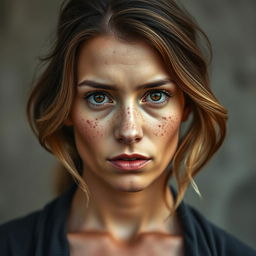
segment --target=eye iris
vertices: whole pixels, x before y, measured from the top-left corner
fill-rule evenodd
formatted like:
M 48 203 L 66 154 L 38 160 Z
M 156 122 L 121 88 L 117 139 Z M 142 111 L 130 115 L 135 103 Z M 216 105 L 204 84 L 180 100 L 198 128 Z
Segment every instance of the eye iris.
M 95 102 L 100 103 L 102 103 L 104 101 L 105 97 L 104 95 L 98 94 L 99 95 L 95 95 L 94 98 Z
M 157 101 L 161 99 L 161 93 L 159 92 L 155 92 L 151 93 L 150 97 L 153 101 Z

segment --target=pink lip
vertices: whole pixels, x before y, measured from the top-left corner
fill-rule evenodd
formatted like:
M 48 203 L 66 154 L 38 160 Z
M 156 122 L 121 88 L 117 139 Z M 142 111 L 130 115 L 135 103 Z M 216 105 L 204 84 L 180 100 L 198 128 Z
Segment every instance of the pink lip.
M 134 154 L 121 154 L 117 156 L 113 157 L 107 160 L 120 160 L 124 158 L 138 158 L 140 160 L 147 160 L 151 159 L 149 157 L 136 153 L 132 153 Z
M 137 170 L 142 168 L 146 165 L 151 161 L 150 159 L 144 160 L 140 159 L 142 160 L 125 161 L 127 160 L 109 160 L 110 163 L 115 167 L 122 170 Z

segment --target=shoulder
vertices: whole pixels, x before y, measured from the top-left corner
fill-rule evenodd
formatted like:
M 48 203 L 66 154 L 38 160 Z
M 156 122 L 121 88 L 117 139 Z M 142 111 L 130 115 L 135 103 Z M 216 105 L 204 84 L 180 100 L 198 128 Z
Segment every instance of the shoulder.
M 2 254 L 0 255 L 13 255 L 10 253 L 17 252 L 27 252 L 31 249 L 30 248 L 33 243 L 33 241 L 35 230 L 36 224 L 41 211 L 37 211 L 28 215 L 10 221 L 1 225 L 0 226 L 0 250 Z
M 186 208 L 183 213 L 184 213 L 183 220 L 185 218 L 186 228 L 190 234 L 189 234 L 197 244 L 197 251 L 204 251 L 204 253 L 208 252 L 207 256 L 208 255 L 225 256 L 233 255 L 231 256 L 241 256 L 239 255 L 248 256 L 256 256 L 256 251 L 251 248 L 244 243 L 239 240 L 232 235 L 220 228 L 215 225 L 206 219 L 205 217 L 192 207 L 188 206 L 182 206 Z
M 55 217 L 59 202 L 59 198 L 58 198 L 48 203 L 43 209 L 31 213 L 22 217 L 17 218 L 0 225 L 0 249 L 1 255 L 5 256 L 14 255 L 35 255 L 34 253 L 36 249 L 45 238 L 54 228 Z
M 67 248 L 65 237 L 65 224 L 71 199 L 76 187 L 77 186 L 72 186 L 72 188 L 68 190 L 60 196 L 51 201 L 42 209 L 20 218 L 15 219 L 1 225 L 0 226 L 0 252 L 1 256 L 20 255 L 32 256 L 39 255 L 66 255 L 59 252 L 66 252 Z
M 16 235 L 30 235 L 38 223 L 38 219 L 40 218 L 41 219 L 48 216 L 51 212 L 55 208 L 57 199 L 54 200 L 49 202 L 41 209 L 30 213 L 24 216 L 16 218 L 0 225 L 0 235 L 6 237 L 5 234 Z

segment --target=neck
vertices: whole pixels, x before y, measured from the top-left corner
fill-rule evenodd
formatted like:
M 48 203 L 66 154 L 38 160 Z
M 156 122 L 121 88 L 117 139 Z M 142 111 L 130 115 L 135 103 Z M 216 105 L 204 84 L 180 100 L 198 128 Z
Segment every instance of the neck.
M 78 188 L 76 192 L 72 204 L 68 228 L 70 232 L 79 232 L 94 231 L 111 233 L 112 237 L 122 240 L 131 240 L 140 234 L 148 232 L 155 232 L 166 233 L 176 235 L 179 233 L 176 217 L 170 215 L 169 207 L 173 207 L 173 198 L 169 188 L 165 184 L 166 174 L 161 176 L 158 180 L 141 191 L 135 192 L 120 191 L 111 187 L 100 180 L 88 175 L 84 177 L 87 182 L 90 194 L 90 200 L 87 208 L 84 193 Z

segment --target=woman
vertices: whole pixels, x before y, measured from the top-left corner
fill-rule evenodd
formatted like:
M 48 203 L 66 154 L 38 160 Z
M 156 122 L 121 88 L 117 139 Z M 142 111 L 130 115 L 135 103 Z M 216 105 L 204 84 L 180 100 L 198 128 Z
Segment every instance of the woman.
M 198 191 L 193 178 L 221 145 L 225 136 L 227 114 L 225 109 L 217 100 L 209 88 L 207 65 L 199 46 L 199 35 L 206 37 L 185 10 L 181 9 L 174 0 L 71 0 L 63 4 L 58 26 L 56 43 L 52 52 L 45 60 L 46 67 L 30 96 L 28 103 L 28 116 L 31 125 L 42 146 L 57 157 L 76 182 L 66 193 L 49 204 L 43 209 L 23 218 L 9 222 L 0 228 L 0 247 L 1 255 L 199 255 L 256 255 L 254 251 L 234 238 L 205 220 L 198 212 L 181 202 L 187 188 L 190 184 Z M 178 187 L 177 192 L 169 188 L 168 183 L 171 177 L 175 178 Z M 183 123 L 189 123 L 183 135 L 180 130 Z

